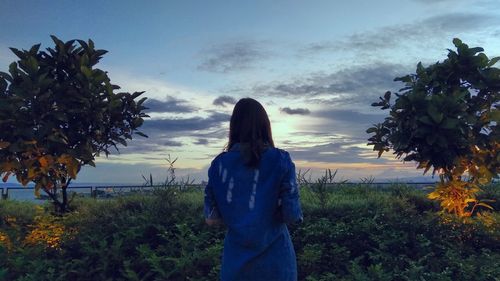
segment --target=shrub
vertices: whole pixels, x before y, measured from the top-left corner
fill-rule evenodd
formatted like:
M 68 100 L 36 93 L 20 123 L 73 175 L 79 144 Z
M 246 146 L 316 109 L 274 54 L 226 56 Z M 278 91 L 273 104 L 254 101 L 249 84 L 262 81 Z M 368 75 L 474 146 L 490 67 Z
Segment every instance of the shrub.
M 440 216 L 426 208 L 434 203 L 425 197 L 425 193 L 401 186 L 378 190 L 369 188 L 365 185 L 355 186 L 350 185 L 327 189 L 331 200 L 324 206 L 314 205 L 304 197 L 304 224 L 291 226 L 290 231 L 298 259 L 299 280 L 492 280 L 500 274 L 497 262 L 500 257 L 499 239 L 500 235 L 499 214 L 495 212 L 484 212 L 492 216 L 492 224 L 486 224 L 477 218 L 471 218 L 468 224 L 449 215 Z M 218 280 L 224 228 L 210 228 L 204 225 L 202 213 L 203 192 L 195 190 L 182 191 L 171 189 L 158 189 L 151 195 L 138 194 L 104 200 L 77 198 L 75 204 L 77 209 L 59 220 L 66 228 L 77 228 L 77 235 L 62 237 L 59 248 L 19 244 L 10 251 L 0 245 L 0 280 L 84 280 Z M 13 241 L 24 239 L 35 219 L 26 217 L 25 212 L 16 211 L 16 206 L 22 209 L 31 205 L 0 201 L 0 210 L 10 210 L 7 215 L 21 214 L 25 230 L 18 233 L 11 232 L 10 236 Z M 0 226 L 0 232 L 12 231 L 11 226 L 4 224 Z M 302 195 L 312 191 L 302 187 Z

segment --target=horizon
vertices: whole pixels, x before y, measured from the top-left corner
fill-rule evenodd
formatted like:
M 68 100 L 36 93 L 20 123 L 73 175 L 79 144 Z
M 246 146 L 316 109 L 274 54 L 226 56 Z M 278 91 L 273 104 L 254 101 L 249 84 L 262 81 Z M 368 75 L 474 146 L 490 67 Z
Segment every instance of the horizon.
M 221 152 L 227 141 L 229 118 L 235 102 L 242 97 L 253 97 L 263 104 L 271 120 L 274 139 L 277 146 L 289 151 L 298 169 L 311 169 L 312 175 L 321 175 L 325 169 L 338 170 L 338 178 L 353 181 L 373 177 L 375 181 L 402 178 L 419 178 L 432 180 L 430 172 L 424 177 L 413 162 L 403 163 L 388 151 L 379 159 L 367 144 L 369 135 L 364 132 L 371 124 L 381 122 L 388 113 L 369 106 L 387 91 L 396 91 L 403 86 L 392 79 L 414 72 L 419 61 L 426 65 L 446 59 L 447 48 L 453 49 L 452 39 L 457 37 L 471 47 L 480 46 L 489 57 L 500 56 L 500 6 L 493 0 L 437 0 L 391 0 L 372 2 L 358 1 L 277 1 L 270 3 L 266 1 L 213 1 L 209 3 L 192 1 L 157 2 L 148 4 L 125 1 L 52 2 L 20 1 L 4 4 L 0 12 L 0 71 L 5 71 L 16 58 L 7 47 L 26 49 L 40 42 L 43 49 L 54 46 L 49 35 L 54 34 L 64 41 L 72 39 L 94 40 L 96 48 L 109 50 L 97 67 L 108 72 L 112 83 L 121 86 L 124 91 L 146 91 L 149 118 L 140 129 L 150 138 L 136 137 L 107 158 L 97 157 L 96 168 L 84 166 L 73 184 L 91 182 L 109 184 L 116 182 L 141 183 L 143 176 L 152 174 L 156 182 L 163 180 L 168 165 L 166 157 L 178 158 L 175 169 L 179 177 L 189 176 L 199 182 L 207 179 L 207 169 L 212 159 Z M 10 178 L 7 184 L 15 183 L 15 178 Z

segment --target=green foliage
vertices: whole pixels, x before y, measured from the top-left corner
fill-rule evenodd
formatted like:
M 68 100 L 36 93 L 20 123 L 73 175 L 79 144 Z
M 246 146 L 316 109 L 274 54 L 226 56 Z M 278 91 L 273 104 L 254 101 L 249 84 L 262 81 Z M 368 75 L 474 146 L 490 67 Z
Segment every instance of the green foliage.
M 37 196 L 42 189 L 51 197 L 59 211 L 65 212 L 68 201 L 66 189 L 71 180 L 75 178 L 82 165 L 94 165 L 95 157 L 101 153 L 110 154 L 110 148 L 128 144 L 126 140 L 132 139 L 133 134 L 146 135 L 136 130 L 143 124 L 143 118 L 147 116 L 142 105 L 146 98 L 135 101 L 144 92 L 127 93 L 123 92 L 115 93 L 120 87 L 111 83 L 107 73 L 95 66 L 107 51 L 95 49 L 93 41 L 72 40 L 64 42 L 52 35 L 55 47 L 40 51 L 40 43 L 27 50 L 11 49 L 19 60 L 10 64 L 8 73 L 0 72 L 0 174 L 5 182 L 11 175 L 15 175 L 18 181 L 24 185 L 34 181 Z M 58 189 L 62 190 L 62 199 L 58 198 Z
M 498 249 L 500 233 L 499 216 L 497 212 L 490 213 L 494 219 L 493 223 L 488 225 L 476 218 L 466 225 L 452 216 L 437 216 L 434 211 L 435 205 L 423 192 L 403 186 L 395 186 L 385 189 L 373 189 L 365 185 L 353 186 L 344 185 L 322 191 L 330 195 L 327 205 L 316 205 L 307 198 L 314 198 L 312 189 L 302 188 L 305 222 L 289 228 L 298 258 L 299 280 L 494 280 L 500 273 L 497 262 L 500 257 Z M 202 213 L 203 193 L 199 191 L 182 191 L 172 188 L 155 190 L 153 195 L 138 194 L 106 200 L 83 198 L 75 199 L 76 211 L 65 215 L 62 221 L 67 228 L 77 228 L 77 235 L 64 237 L 60 249 L 46 248 L 35 245 L 19 246 L 8 252 L 0 245 L 0 276 L 7 280 L 218 280 L 224 228 L 209 228 L 204 223 Z M 0 201 L 1 217 L 23 215 L 17 208 L 26 209 L 30 204 L 13 205 L 7 201 Z M 32 224 L 34 220 L 24 215 L 23 224 Z M 9 232 L 10 226 L 6 224 L 0 226 L 0 231 Z M 15 233 L 11 232 L 11 240 L 16 240 Z M 497 185 L 490 190 L 499 190 Z
M 470 48 L 458 39 L 453 39 L 457 51 L 449 50 L 448 58 L 427 67 L 418 62 L 416 73 L 396 78 L 395 81 L 402 81 L 406 85 L 396 95 L 395 101 L 391 103 L 392 92 L 387 92 L 379 101 L 371 105 L 390 111 L 384 122 L 377 124 L 366 131 L 372 135 L 369 139 L 369 145 L 373 145 L 379 157 L 386 151 L 393 150 L 397 158 L 401 158 L 405 161 L 416 161 L 419 168 L 424 169 L 424 173 L 431 169 L 440 175 L 442 184 L 463 193 L 461 197 L 472 195 L 466 198 L 470 202 L 455 202 L 460 208 L 459 215 L 471 215 L 464 210 L 468 203 L 481 204 L 475 200 L 472 190 L 478 190 L 478 185 L 486 184 L 499 175 L 500 166 L 500 69 L 493 66 L 500 58 L 488 58 L 480 47 Z M 449 202 L 455 199 L 442 192 L 434 193 L 436 199 Z M 460 182 L 465 173 L 469 177 L 467 186 L 461 186 L 452 183 Z

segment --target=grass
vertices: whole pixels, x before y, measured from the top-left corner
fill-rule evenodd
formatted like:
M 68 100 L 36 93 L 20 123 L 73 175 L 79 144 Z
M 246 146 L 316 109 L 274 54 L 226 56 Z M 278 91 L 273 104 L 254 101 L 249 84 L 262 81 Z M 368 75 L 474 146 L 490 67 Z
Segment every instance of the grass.
M 38 207 L 32 203 L 0 200 L 0 231 L 10 242 L 0 242 L 0 280 L 217 280 L 225 228 L 209 228 L 204 225 L 202 214 L 203 193 L 193 189 L 182 191 L 170 189 L 160 189 L 151 194 L 137 194 L 105 200 L 79 198 L 74 201 L 75 211 L 63 217 L 55 217 L 50 214 L 50 206 Z M 319 189 L 306 186 L 301 189 L 301 197 L 305 218 L 304 224 L 289 227 L 299 261 L 299 280 L 496 280 L 500 273 L 497 263 L 500 258 L 500 212 L 482 212 L 487 216 L 470 218 L 465 223 L 450 216 L 437 214 L 438 204 L 427 199 L 424 192 L 400 185 L 375 190 L 364 183 L 356 186 L 339 185 L 332 188 Z M 485 189 L 480 197 L 500 199 L 497 185 Z

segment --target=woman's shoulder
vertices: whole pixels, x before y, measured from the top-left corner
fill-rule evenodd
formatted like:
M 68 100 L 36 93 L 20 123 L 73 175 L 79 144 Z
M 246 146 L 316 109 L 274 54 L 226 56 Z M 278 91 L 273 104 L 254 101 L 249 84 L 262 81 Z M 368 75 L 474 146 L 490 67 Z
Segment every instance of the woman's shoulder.
M 214 158 L 211 163 L 212 165 L 221 161 L 221 160 L 224 156 L 225 155 L 227 154 L 227 151 L 224 151 L 220 153 L 216 156 Z
M 276 154 L 280 156 L 280 157 L 284 159 L 286 158 L 290 158 L 290 156 L 289 152 L 283 149 L 276 147 L 272 147 L 271 150 Z
M 282 168 L 287 169 L 290 165 L 292 162 L 289 152 L 283 149 L 275 147 L 271 147 L 273 148 L 270 148 L 270 151 L 273 156 L 274 160 L 275 161 L 272 162 L 279 163 Z

